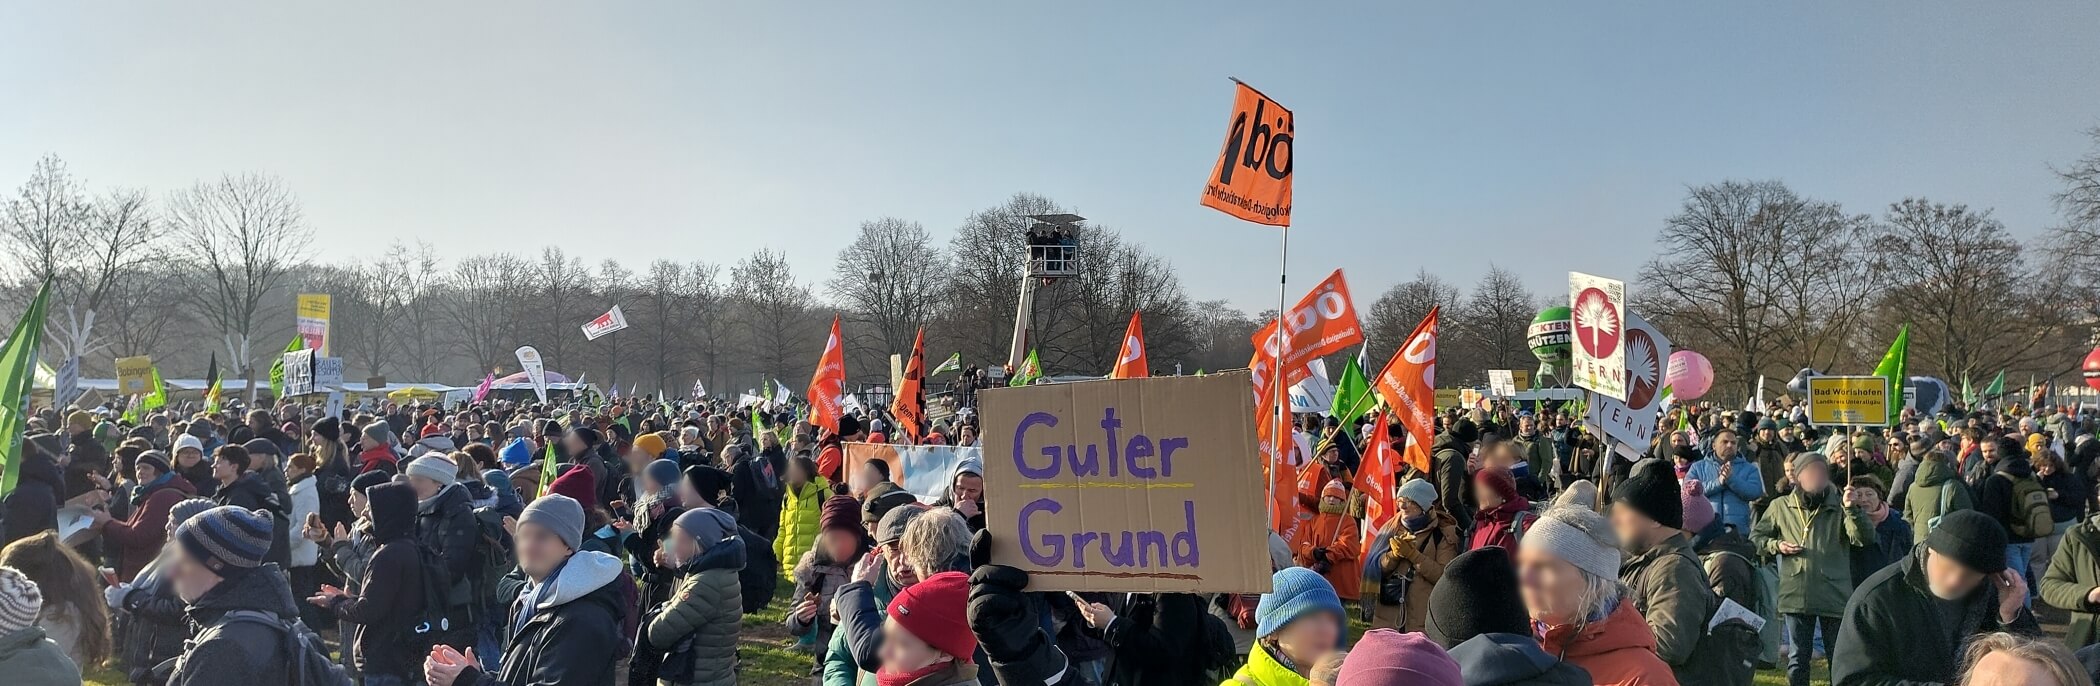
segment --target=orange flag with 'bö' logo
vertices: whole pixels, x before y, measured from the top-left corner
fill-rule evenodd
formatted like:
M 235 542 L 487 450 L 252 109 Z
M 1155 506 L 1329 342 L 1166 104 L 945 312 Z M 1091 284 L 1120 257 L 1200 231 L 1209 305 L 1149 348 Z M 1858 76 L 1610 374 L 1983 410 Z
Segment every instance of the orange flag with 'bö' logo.
M 1236 96 L 1227 136 L 1201 198 L 1201 204 L 1249 222 L 1275 226 L 1289 226 L 1292 201 L 1292 170 L 1294 163 L 1294 117 L 1292 112 L 1246 84 L 1236 82 Z

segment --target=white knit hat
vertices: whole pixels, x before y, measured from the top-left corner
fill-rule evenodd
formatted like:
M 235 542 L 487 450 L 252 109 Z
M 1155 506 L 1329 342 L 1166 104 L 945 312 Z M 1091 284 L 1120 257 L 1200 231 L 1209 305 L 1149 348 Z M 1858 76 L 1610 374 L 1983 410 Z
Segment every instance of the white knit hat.
M 16 569 L 9 567 L 0 567 L 0 636 L 8 636 L 35 625 L 40 612 L 43 600 L 39 586 Z

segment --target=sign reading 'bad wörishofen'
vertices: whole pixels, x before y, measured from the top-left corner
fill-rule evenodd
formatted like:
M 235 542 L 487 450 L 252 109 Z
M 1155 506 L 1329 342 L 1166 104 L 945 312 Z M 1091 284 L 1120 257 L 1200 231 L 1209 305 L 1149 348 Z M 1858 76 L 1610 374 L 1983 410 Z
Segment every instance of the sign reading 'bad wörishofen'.
M 1271 588 L 1261 467 L 1256 451 L 1249 375 L 1243 372 L 1204 376 L 1094 381 L 987 390 L 982 406 L 987 525 L 995 539 L 992 561 L 1029 571 L 1032 590 L 1266 592 Z

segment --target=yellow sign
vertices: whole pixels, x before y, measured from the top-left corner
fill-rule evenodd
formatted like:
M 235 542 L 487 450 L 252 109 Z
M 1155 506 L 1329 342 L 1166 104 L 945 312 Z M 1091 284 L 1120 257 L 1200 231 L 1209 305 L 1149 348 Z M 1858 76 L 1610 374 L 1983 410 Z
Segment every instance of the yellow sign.
M 1515 388 L 1520 392 L 1532 389 L 1531 380 L 1531 371 L 1522 369 L 1516 369 L 1511 372 Z
M 1457 407 L 1461 407 L 1461 389 L 1445 388 L 1437 388 L 1435 392 L 1435 405 L 1439 410 Z
M 1808 378 L 1808 421 L 1815 426 L 1885 426 L 1889 417 L 1890 391 L 1886 378 L 1878 376 L 1821 376 Z
M 141 395 L 152 391 L 153 359 L 149 356 L 116 358 L 115 363 L 118 385 L 118 394 L 124 396 Z
M 331 297 L 327 294 L 300 294 L 297 299 L 296 310 L 298 332 L 305 341 L 305 347 L 316 351 L 318 356 L 326 357 L 330 355 L 330 323 Z

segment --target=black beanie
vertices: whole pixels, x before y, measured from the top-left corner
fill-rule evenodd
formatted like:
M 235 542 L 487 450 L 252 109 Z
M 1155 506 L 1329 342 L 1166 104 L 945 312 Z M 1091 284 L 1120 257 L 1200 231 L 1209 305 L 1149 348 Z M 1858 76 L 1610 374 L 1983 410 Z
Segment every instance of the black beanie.
M 1612 493 L 1615 502 L 1631 507 L 1665 527 L 1676 529 L 1683 529 L 1683 510 L 1681 490 L 1672 465 L 1662 459 L 1649 458 L 1634 465 L 1630 477 L 1615 486 Z
M 361 473 L 351 480 L 350 487 L 356 492 L 362 494 L 367 492 L 369 488 L 390 482 L 393 475 L 381 470 L 372 470 Z
M 851 436 L 860 433 L 860 421 L 851 415 L 845 415 L 838 418 L 838 428 L 837 435 L 842 436 Z
M 342 438 L 341 433 L 341 424 L 339 419 L 335 417 L 323 417 L 315 422 L 312 426 L 313 433 L 330 442 L 340 442 Z
M 1932 552 L 1948 556 L 1968 568 L 1987 575 L 2000 573 L 2006 569 L 2007 531 L 1996 519 L 1975 510 L 1961 510 L 1942 516 L 1938 526 L 1929 533 L 1928 547 Z
M 1447 650 L 1480 634 L 1499 633 L 1530 635 L 1532 630 L 1530 618 L 1520 596 L 1513 558 L 1505 548 L 1488 546 L 1461 554 L 1448 563 L 1443 576 L 1430 592 L 1424 631 L 1429 638 Z

